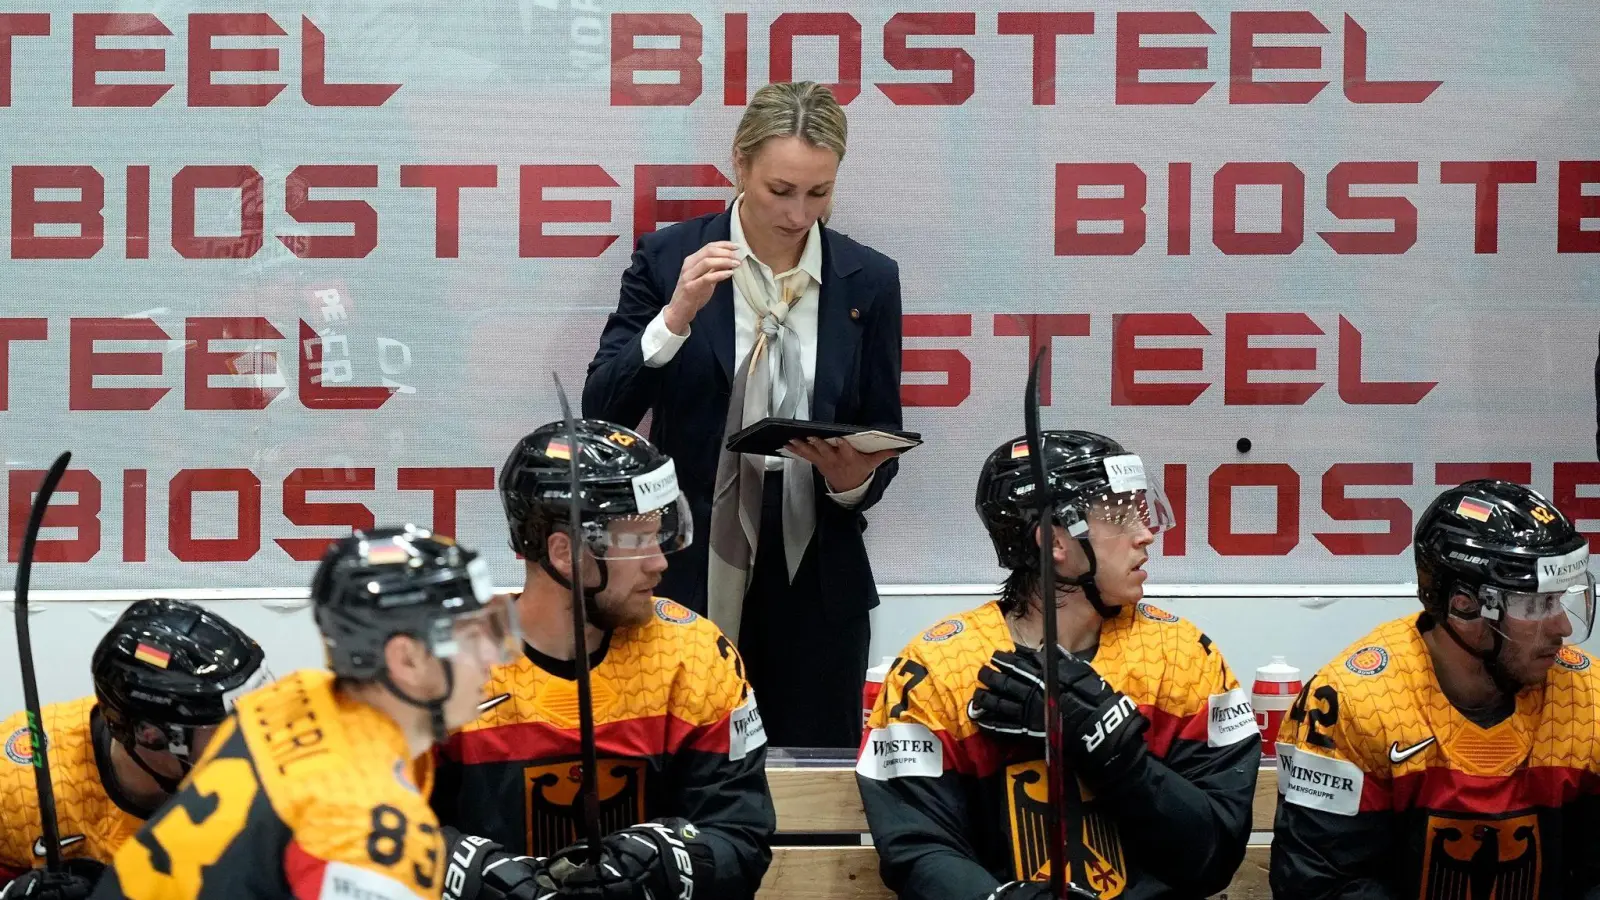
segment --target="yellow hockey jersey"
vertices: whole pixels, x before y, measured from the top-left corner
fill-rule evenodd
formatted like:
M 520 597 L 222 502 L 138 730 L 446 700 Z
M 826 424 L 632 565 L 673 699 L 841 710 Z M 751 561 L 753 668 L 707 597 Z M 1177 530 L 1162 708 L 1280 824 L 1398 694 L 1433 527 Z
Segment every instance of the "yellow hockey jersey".
M 95 900 L 433 900 L 440 896 L 444 864 L 443 841 L 426 798 L 431 788 L 431 756 L 412 759 L 405 735 L 389 716 L 336 690 L 331 672 L 303 670 L 239 699 L 234 714 L 224 723 L 178 794 L 114 855 L 113 866 L 96 888 Z

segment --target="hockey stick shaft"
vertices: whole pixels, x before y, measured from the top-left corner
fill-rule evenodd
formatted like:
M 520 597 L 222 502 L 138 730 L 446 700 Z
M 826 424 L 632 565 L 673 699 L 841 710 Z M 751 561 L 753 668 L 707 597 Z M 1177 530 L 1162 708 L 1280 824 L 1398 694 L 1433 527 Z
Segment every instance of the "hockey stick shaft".
M 40 813 L 42 841 L 45 850 L 47 871 L 61 870 L 61 851 L 55 799 L 48 759 L 47 739 L 44 731 L 31 645 L 31 635 L 28 619 L 28 595 L 34 551 L 50 499 L 63 477 L 71 458 L 70 452 L 64 452 L 54 462 L 46 474 L 33 503 L 22 544 L 16 577 L 14 600 L 15 626 L 26 714 L 32 745 L 32 758 Z
M 590 865 L 599 866 L 601 859 L 601 833 L 597 776 L 598 765 L 586 633 L 582 560 L 582 502 L 579 466 L 580 446 L 575 422 L 568 399 L 558 375 L 552 372 L 560 403 L 569 450 L 569 537 L 571 574 L 570 578 L 574 649 L 574 669 L 577 689 L 580 732 L 580 793 L 583 823 Z

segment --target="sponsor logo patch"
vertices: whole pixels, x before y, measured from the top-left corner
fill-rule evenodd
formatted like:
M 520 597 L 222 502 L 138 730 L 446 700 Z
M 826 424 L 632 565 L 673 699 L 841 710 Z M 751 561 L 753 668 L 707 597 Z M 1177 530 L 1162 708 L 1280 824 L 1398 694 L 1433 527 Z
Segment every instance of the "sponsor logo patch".
M 1142 602 L 1136 605 L 1141 615 L 1153 621 L 1168 623 L 1175 623 L 1179 621 L 1179 617 L 1151 604 Z
M 1572 646 L 1562 646 L 1555 656 L 1557 664 L 1572 671 L 1583 671 L 1589 668 L 1591 664 L 1591 659 L 1586 653 Z
M 699 617 L 695 612 L 669 599 L 662 598 L 657 600 L 655 606 L 656 614 L 663 620 L 676 624 L 687 624 Z
M 964 631 L 964 625 L 961 621 L 952 619 L 941 622 L 933 626 L 923 633 L 922 640 L 926 642 L 940 642 L 951 638 Z
M 1209 747 L 1226 747 L 1261 733 L 1248 695 L 1241 686 L 1225 693 L 1212 695 L 1208 699 L 1207 743 Z
M 729 751 L 729 760 L 741 760 L 751 752 L 765 745 L 767 740 L 762 719 L 756 701 L 754 690 L 747 692 L 745 702 L 730 715 Z
M 1320 755 L 1280 741 L 1277 745 L 1278 756 L 1279 790 L 1285 802 L 1344 816 L 1355 816 L 1359 810 L 1364 778 L 1362 770 L 1352 763 Z
M 12 733 L 5 742 L 4 751 L 7 758 L 19 765 L 31 765 L 33 758 L 33 748 L 28 728 L 23 727 Z
M 1347 659 L 1345 664 L 1347 669 L 1356 675 L 1369 676 L 1375 675 L 1385 670 L 1389 661 L 1389 655 L 1384 648 L 1377 646 L 1367 646 L 1358 650 Z
M 903 777 L 937 777 L 943 773 L 943 749 L 941 741 L 926 726 L 919 723 L 894 722 L 883 728 L 872 729 L 864 740 L 856 770 L 863 777 L 879 781 Z

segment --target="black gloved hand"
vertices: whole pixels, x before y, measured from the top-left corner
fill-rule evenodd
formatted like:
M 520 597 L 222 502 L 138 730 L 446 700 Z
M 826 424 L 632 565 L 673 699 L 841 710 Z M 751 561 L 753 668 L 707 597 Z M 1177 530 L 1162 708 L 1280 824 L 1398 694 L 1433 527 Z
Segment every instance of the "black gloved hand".
M 547 869 L 540 879 L 542 892 L 570 900 L 673 900 L 693 896 L 693 863 L 687 845 L 699 834 L 692 824 L 683 819 L 669 818 L 622 829 L 602 839 L 601 861 L 598 867 L 590 865 L 588 848 L 583 841 L 549 857 Z
M 544 861 L 533 857 L 513 855 L 504 851 L 501 845 L 488 839 L 445 829 L 447 865 L 442 894 L 443 900 L 535 900 L 540 894 L 537 877 L 543 871 Z
M 63 870 L 54 872 L 41 869 L 29 870 L 8 883 L 0 893 L 0 900 L 87 900 L 106 867 L 97 861 L 85 859 L 63 860 Z
M 1098 900 L 1098 894 L 1070 882 L 1064 884 L 1061 898 L 1052 898 L 1049 882 L 1012 881 L 1001 885 L 989 895 L 988 900 Z
M 1090 781 L 1118 780 L 1138 763 L 1147 747 L 1140 737 L 1149 724 L 1130 699 L 1110 687 L 1086 661 L 1063 651 L 1053 685 L 1057 693 L 1063 729 L 1063 753 L 1073 761 L 1078 772 Z M 1000 734 L 1041 738 L 1045 737 L 1045 684 L 1040 659 L 1032 652 L 995 651 L 988 666 L 978 670 L 980 685 L 969 703 L 968 714 L 980 728 Z

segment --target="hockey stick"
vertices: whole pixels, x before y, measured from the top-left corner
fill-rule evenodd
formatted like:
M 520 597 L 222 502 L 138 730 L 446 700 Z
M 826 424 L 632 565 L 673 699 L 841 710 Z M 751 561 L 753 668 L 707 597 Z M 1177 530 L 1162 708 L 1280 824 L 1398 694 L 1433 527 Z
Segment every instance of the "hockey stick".
M 61 870 L 61 851 L 55 799 L 47 755 L 47 739 L 42 726 L 41 709 L 34 669 L 28 618 L 28 593 L 34 550 L 50 499 L 63 477 L 71 458 L 71 452 L 64 452 L 54 462 L 46 474 L 34 500 L 24 536 L 16 576 L 14 599 L 15 625 L 27 721 L 32 745 L 32 761 L 40 813 L 42 841 L 45 849 L 47 871 Z
M 571 599 L 574 635 L 574 668 L 577 686 L 580 729 L 580 793 L 583 823 L 590 864 L 598 869 L 601 861 L 601 834 L 598 792 L 596 781 L 598 764 L 586 637 L 582 559 L 581 481 L 579 471 L 580 444 L 569 402 L 558 375 L 552 373 L 559 399 L 569 450 L 569 530 L 571 554 Z

